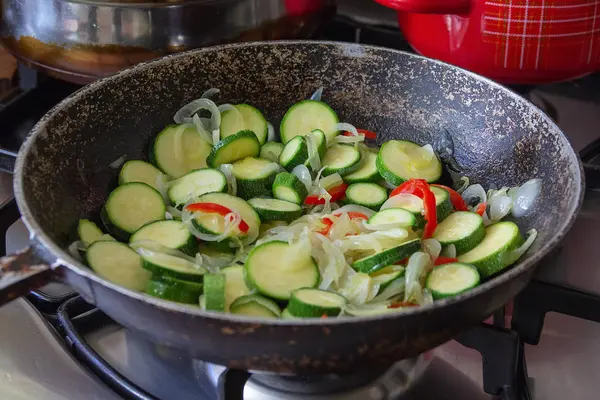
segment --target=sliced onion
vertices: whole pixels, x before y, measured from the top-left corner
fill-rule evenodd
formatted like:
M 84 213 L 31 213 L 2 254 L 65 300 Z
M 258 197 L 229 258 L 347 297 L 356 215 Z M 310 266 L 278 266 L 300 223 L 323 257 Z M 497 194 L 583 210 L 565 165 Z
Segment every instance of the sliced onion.
M 443 249 L 442 254 L 443 256 L 451 258 L 456 258 L 456 249 L 454 244 L 450 244 Z
M 380 302 L 388 300 L 393 297 L 397 296 L 404 293 L 406 285 L 404 279 L 398 279 L 394 281 L 380 293 L 376 297 L 372 299 L 372 302 Z
M 193 122 L 193 115 L 202 110 L 208 110 L 211 114 L 211 121 L 212 141 L 215 145 L 219 140 L 219 132 L 221 121 L 221 116 L 218 106 L 212 101 L 206 98 L 202 98 L 193 101 L 185 105 L 175 114 L 174 119 L 176 123 L 180 124 Z
M 528 250 L 536 239 L 538 234 L 537 230 L 533 229 L 527 232 L 528 237 L 526 241 L 518 248 L 508 252 L 504 254 L 504 260 L 506 265 L 510 265 L 518 261 L 521 256 Z
M 83 260 L 79 252 L 80 250 L 82 251 L 86 249 L 85 245 L 80 241 L 75 241 L 68 246 L 68 251 L 70 255 L 78 261 L 82 262 Z
M 461 195 L 464 200 L 467 204 L 467 205 L 487 202 L 487 196 L 486 192 L 483 187 L 479 184 L 475 184 L 469 186 Z
M 158 253 L 161 253 L 184 259 L 189 262 L 195 264 L 195 258 L 191 257 L 188 255 L 178 250 L 167 247 L 157 242 L 150 240 L 138 240 L 140 241 L 131 242 L 129 246 L 141 255 L 144 255 L 137 250 L 142 249 Z
M 456 190 L 459 194 L 463 193 L 469 186 L 470 185 L 470 181 L 468 177 L 464 176 L 460 178 L 461 183 L 462 182 L 461 186 L 457 189 Z
M 434 300 L 431 291 L 428 289 L 423 289 L 422 294 L 422 300 L 420 304 L 420 305 L 425 306 L 431 304 L 433 304 Z
M 182 214 L 181 210 L 171 206 L 167 206 L 166 209 L 169 214 L 174 217 L 177 218 L 181 219 L 182 218 Z
M 354 126 L 348 123 L 338 123 L 334 128 L 335 131 L 346 131 L 350 132 L 354 136 L 361 136 L 357 130 Z
M 209 98 L 219 93 L 220 93 L 220 89 L 216 88 L 211 88 L 207 90 L 201 95 L 201 98 Z
M 384 202 L 380 209 L 381 210 L 392 208 L 400 208 L 403 206 L 409 205 L 415 209 L 423 209 L 423 201 L 419 197 L 412 194 L 406 193 L 402 193 L 389 198 L 389 199 Z
M 271 142 L 276 140 L 276 137 L 275 130 L 271 122 L 267 122 L 267 142 Z
M 321 253 L 315 249 L 311 250 L 313 256 L 316 256 L 321 273 L 322 279 L 321 283 L 319 287 L 325 290 L 329 288 L 332 283 L 339 284 L 340 280 L 346 269 L 349 269 L 343 254 L 329 239 L 322 235 L 314 235 L 315 239 L 320 242 L 322 249 Z
M 430 256 L 432 261 L 435 262 L 435 261 L 439 256 L 441 252 L 442 248 L 442 246 L 438 240 L 431 238 L 422 241 L 422 244 L 424 248 L 425 252 L 427 252 Z
M 386 181 L 385 180 L 385 185 L 388 189 L 393 190 L 397 188 L 397 185 L 395 185 Z
M 233 168 L 232 164 L 220 164 L 219 169 L 226 177 L 228 185 L 228 193 L 231 195 L 235 196 L 237 193 L 237 182 L 235 177 L 233 174 Z
M 174 218 L 172 214 L 168 211 L 166 211 L 165 214 L 165 219 L 168 220 L 173 220 Z
M 365 137 L 361 135 L 357 136 L 347 136 L 339 135 L 334 137 L 334 141 L 337 143 L 350 144 L 355 144 L 363 142 L 365 139 Z
M 426 253 L 418 251 L 409 257 L 405 273 L 405 280 L 407 292 L 406 291 L 404 301 L 409 301 L 410 297 L 416 294 L 408 291 L 413 288 L 415 283 L 419 284 L 419 290 L 421 281 L 429 272 L 433 266 L 430 256 Z
M 489 217 L 492 222 L 500 221 L 503 218 L 509 213 L 511 209 L 513 204 L 513 200 L 508 196 L 501 193 L 503 192 L 499 192 L 496 194 L 494 194 L 488 198 L 489 212 Z
M 338 215 L 342 213 L 356 212 L 364 214 L 368 218 L 375 214 L 375 211 L 363 206 L 352 204 L 348 204 L 338 209 L 333 212 L 333 215 Z
M 168 188 L 169 186 L 167 180 L 167 176 L 163 174 L 161 174 L 156 177 L 155 183 L 155 187 L 156 189 L 161 195 L 165 204 L 169 204 L 170 200 L 168 196 Z
M 235 114 L 237 122 L 241 122 L 243 125 L 244 121 L 244 120 L 243 116 L 239 110 L 233 105 L 228 103 L 217 106 L 220 113 L 225 113 L 223 112 L 229 111 L 233 112 Z
M 322 87 L 320 87 L 311 95 L 310 100 L 319 101 L 321 101 L 322 95 L 324 88 Z
M 193 124 L 200 136 L 203 140 L 210 144 L 213 144 L 213 139 L 211 135 L 206 129 L 200 118 L 196 113 L 192 118 L 192 120 Z
M 338 186 L 342 184 L 343 183 L 343 179 L 342 178 L 338 173 L 334 173 L 334 174 L 329 175 L 320 179 L 319 180 L 317 186 L 323 189 L 326 189 Z
M 321 164 L 320 157 L 318 151 L 318 146 L 316 142 L 316 136 L 308 134 L 310 135 L 305 136 L 308 150 L 308 160 L 312 170 L 317 171 L 321 169 Z
M 376 295 L 379 289 L 380 284 L 375 284 L 369 275 L 362 273 L 357 273 L 350 278 L 346 285 L 339 290 L 339 293 L 348 299 L 351 304 L 358 305 L 362 305 L 373 299 Z
M 533 206 L 541 191 L 541 179 L 532 179 L 521 186 L 511 193 L 513 201 L 512 215 L 518 218 L 524 216 Z
M 423 301 L 423 290 L 422 286 L 419 281 L 411 281 L 406 287 L 404 295 L 404 302 L 416 303 L 420 305 Z
M 109 164 L 109 168 L 114 169 L 119 169 L 124 163 L 126 159 L 126 155 L 125 154 L 115 160 Z
M 427 144 L 421 147 L 421 152 L 423 159 L 427 161 L 430 161 L 435 157 L 435 153 L 433 147 L 429 144 Z
M 309 170 L 304 164 L 300 164 L 293 168 L 291 172 L 294 175 L 299 178 L 306 187 L 309 192 L 311 191 L 312 185 L 312 178 Z

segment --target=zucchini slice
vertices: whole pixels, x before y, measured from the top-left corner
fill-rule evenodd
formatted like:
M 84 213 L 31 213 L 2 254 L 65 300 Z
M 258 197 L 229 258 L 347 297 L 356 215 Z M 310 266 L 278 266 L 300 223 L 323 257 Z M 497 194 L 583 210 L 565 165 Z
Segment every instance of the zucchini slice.
M 296 317 L 291 314 L 287 308 L 285 308 L 281 313 L 281 319 L 295 319 Z
M 223 164 L 229 164 L 247 157 L 257 157 L 260 152 L 260 144 L 255 134 L 251 131 L 247 130 L 243 130 L 232 135 L 228 136 L 215 145 L 214 145 L 205 162 L 212 168 L 216 168 Z
M 298 136 L 293 138 L 288 142 L 285 145 L 279 157 L 279 162 L 284 169 L 290 171 L 298 165 L 305 164 L 308 160 L 308 148 L 306 140 L 303 136 Z
M 211 192 L 222 192 L 227 191 L 227 181 L 226 177 L 220 170 L 209 168 L 205 168 L 196 170 L 190 172 L 173 182 L 168 190 L 168 196 L 172 205 L 179 206 L 184 204 L 189 200 Z
M 80 219 L 78 225 L 78 234 L 79 238 L 86 248 L 92 244 L 97 241 L 104 240 L 106 241 L 115 240 L 112 236 L 103 233 L 94 222 L 90 221 L 86 219 Z
M 378 294 L 384 290 L 393 282 L 403 277 L 405 273 L 405 267 L 398 265 L 391 265 L 370 274 L 370 275 L 374 284 L 378 284 L 380 285 Z
M 267 122 L 262 113 L 254 107 L 248 104 L 239 104 L 233 106 L 238 110 L 239 114 L 231 110 L 226 111 L 221 114 L 220 136 L 221 140 L 243 130 L 248 130 L 253 132 L 261 145 L 266 142 L 268 133 Z
M 120 171 L 118 181 L 120 185 L 125 183 L 134 182 L 142 182 L 158 190 L 157 183 L 159 180 L 163 179 L 164 175 L 160 170 L 151 164 L 140 160 L 132 160 L 125 162 Z
M 202 277 L 206 273 L 205 269 L 182 258 L 163 253 L 156 252 L 143 249 L 137 249 L 141 254 L 143 268 L 151 272 L 156 276 L 167 276 L 179 279 L 193 281 L 202 281 Z
M 347 304 L 347 299 L 337 293 L 316 289 L 303 288 L 295 290 L 291 293 L 290 300 L 287 308 L 292 315 L 296 317 L 322 317 L 323 315 L 330 316 L 337 316 L 341 313 L 341 309 Z
M 272 187 L 273 196 L 278 199 L 298 204 L 302 204 L 308 193 L 306 186 L 296 175 L 288 172 L 280 172 L 275 178 Z
M 199 298 L 203 291 L 203 283 L 180 280 L 166 276 L 162 277 L 152 277 L 148 282 L 146 288 L 146 293 L 152 296 L 175 302 L 189 304 L 198 304 Z
M 322 164 L 325 168 L 322 173 L 323 176 L 327 176 L 338 172 L 341 176 L 354 172 L 360 165 L 361 154 L 353 145 L 337 144 L 329 146 L 322 160 Z
M 245 263 L 246 276 L 250 285 L 263 295 L 280 300 L 288 300 L 293 291 L 300 288 L 312 288 L 318 285 L 320 278 L 318 266 L 309 254 L 300 254 L 296 247 L 281 241 L 271 241 L 255 247 L 250 253 Z
M 266 142 L 261 148 L 259 157 L 275 162 L 279 162 L 279 157 L 284 147 L 283 143 L 275 142 Z
M 248 157 L 234 163 L 232 168 L 232 172 L 236 179 L 237 185 L 237 196 L 245 199 L 249 199 L 254 197 L 270 195 L 272 185 L 279 168 L 277 164 L 266 159 L 252 157 Z
M 184 175 L 191 170 L 203 168 L 207 166 L 207 157 L 211 151 L 212 146 L 202 138 L 193 126 L 170 125 L 158 134 L 151 149 L 150 161 L 154 164 L 161 170 L 168 175 L 174 178 L 178 178 Z
M 391 140 L 384 143 L 381 147 L 377 157 L 376 164 L 378 171 L 385 181 L 396 186 L 411 178 L 424 179 L 428 182 L 435 182 L 441 177 L 442 171 L 442 164 L 438 157 L 434 154 L 429 153 L 425 151 L 416 143 L 404 140 Z
M 238 197 L 223 193 L 209 193 L 202 196 L 198 199 L 199 202 L 216 203 L 224 206 L 239 214 L 243 220 L 247 223 L 249 227 L 248 231 L 245 235 L 239 234 L 241 240 L 244 245 L 248 244 L 253 241 L 258 235 L 261 222 L 259 216 L 253 208 L 244 200 Z M 219 234 L 223 232 L 224 228 L 224 218 L 217 214 L 200 214 L 194 218 L 193 222 L 196 227 L 203 232 L 211 234 Z
M 254 295 L 248 295 L 237 298 L 231 305 L 230 309 L 232 314 L 236 314 L 260 317 L 265 318 L 279 318 L 281 315 L 281 311 L 279 307 L 275 302 L 260 295 L 252 294 Z
M 360 205 L 377 211 L 387 199 L 387 190 L 374 183 L 355 183 L 349 185 L 346 191 L 346 199 L 348 203 Z
M 234 301 L 240 297 L 245 296 L 250 294 L 250 290 L 246 284 L 244 276 L 244 268 L 240 265 L 235 265 L 223 268 L 220 272 L 225 276 L 225 311 L 230 311 L 230 306 Z
M 460 255 L 467 252 L 477 246 L 484 239 L 485 233 L 483 218 L 476 213 L 470 212 L 463 211 L 452 213 L 443 221 L 438 225 L 434 233 L 433 238 L 437 240 L 444 246 L 453 244 L 456 249 L 456 254 Z
M 149 222 L 159 220 L 163 220 L 165 217 L 166 208 L 160 193 L 148 185 L 138 182 L 122 184 L 110 193 L 101 213 L 101 218 L 108 231 L 113 235 L 124 241 L 128 240 L 130 235 Z
M 327 142 L 331 143 L 332 140 L 338 133 L 336 126 L 339 122 L 338 116 L 330 106 L 320 101 L 309 100 L 305 100 L 295 104 L 288 109 L 283 118 L 280 127 L 281 140 L 284 144 L 291 140 L 293 137 L 306 135 L 312 131 L 318 129 L 324 132 L 327 138 Z
M 203 297 L 200 303 L 206 310 L 224 312 L 226 308 L 225 293 L 225 289 L 226 279 L 225 275 L 218 273 L 211 273 L 204 276 L 204 292 Z
M 143 226 L 130 236 L 130 245 L 136 242 L 151 241 L 172 249 L 176 249 L 192 256 L 196 254 L 198 250 L 198 244 L 196 239 L 182 222 L 174 220 L 164 220 L 151 222 Z
M 478 285 L 480 281 L 480 276 L 478 270 L 473 266 L 468 264 L 455 262 L 438 266 L 431 271 L 427 277 L 425 286 L 430 290 L 434 299 L 438 299 L 455 296 L 468 290 Z
M 142 291 L 146 288 L 147 283 L 151 276 L 151 273 L 142 268 L 142 261 L 139 255 L 125 244 L 115 241 L 97 241 L 90 246 L 86 252 L 86 260 L 88 264 L 99 276 L 128 289 L 136 291 Z
M 368 221 L 368 224 L 374 225 L 385 224 L 391 224 L 395 223 L 400 224 L 405 227 L 411 227 L 416 225 L 417 221 L 415 215 L 411 212 L 407 210 L 400 208 L 391 208 L 389 209 L 383 210 L 376 213 L 371 216 Z
M 504 253 L 520 246 L 524 241 L 518 227 L 515 223 L 508 221 L 503 221 L 487 226 L 485 230 L 485 237 L 478 245 L 471 250 L 457 257 L 459 262 L 475 265 L 482 277 L 487 277 L 497 273 L 507 267 Z
M 351 173 L 344 176 L 344 181 L 349 184 L 356 183 L 376 183 L 380 181 L 381 177 L 378 171 L 376 166 L 377 154 L 369 151 L 365 151 L 363 155 L 365 156 L 364 160 L 361 160 L 361 164 L 357 170 Z
M 290 222 L 302 216 L 302 207 L 298 204 L 278 199 L 260 198 L 249 199 L 248 203 L 253 207 L 260 217 L 261 221 L 265 222 L 268 221 L 281 221 Z
M 396 263 L 420 250 L 421 246 L 421 239 L 413 239 L 397 246 L 369 256 L 360 259 L 352 263 L 351 267 L 358 272 L 369 274 L 371 274 L 388 266 Z

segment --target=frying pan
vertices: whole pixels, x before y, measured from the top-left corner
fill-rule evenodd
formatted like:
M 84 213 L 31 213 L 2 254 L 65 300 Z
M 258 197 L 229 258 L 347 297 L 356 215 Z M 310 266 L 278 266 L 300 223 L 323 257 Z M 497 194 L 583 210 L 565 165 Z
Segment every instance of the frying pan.
M 532 104 L 493 82 L 450 65 L 398 51 L 345 43 L 291 41 L 232 45 L 203 49 L 171 56 L 140 65 L 89 85 L 67 98 L 41 119 L 23 144 L 16 162 L 14 184 L 17 203 L 31 235 L 31 247 L 22 253 L 2 259 L 0 270 L 0 296 L 5 302 L 59 274 L 85 298 L 122 325 L 156 343 L 179 348 L 200 359 L 240 369 L 295 374 L 347 373 L 387 364 L 416 355 L 450 340 L 460 331 L 484 319 L 515 296 L 530 280 L 537 262 L 559 242 L 574 221 L 583 197 L 583 175 L 579 158 L 557 126 Z M 79 218 L 97 215 L 108 194 L 115 185 L 118 171 L 109 168 L 109 164 L 124 153 L 128 159 L 147 159 L 149 143 L 164 126 L 171 123 L 175 111 L 210 87 L 221 88 L 220 100 L 232 103 L 248 102 L 259 108 L 276 125 L 289 105 L 307 97 L 318 87 L 325 87 L 324 98 L 340 115 L 340 119 L 377 132 L 379 144 L 386 140 L 404 138 L 423 144 L 436 142 L 449 133 L 456 176 L 465 175 L 485 187 L 520 184 L 534 177 L 542 179 L 542 190 L 535 207 L 516 221 L 523 232 L 536 227 L 540 236 L 514 267 L 464 294 L 405 312 L 372 317 L 266 321 L 228 314 L 206 312 L 197 307 L 169 302 L 131 291 L 103 279 L 65 252 Z

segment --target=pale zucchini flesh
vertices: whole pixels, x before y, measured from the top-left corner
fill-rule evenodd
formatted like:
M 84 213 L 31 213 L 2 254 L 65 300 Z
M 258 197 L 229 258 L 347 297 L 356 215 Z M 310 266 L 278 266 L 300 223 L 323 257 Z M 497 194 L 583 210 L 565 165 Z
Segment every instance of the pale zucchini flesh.
M 193 170 L 203 168 L 207 166 L 207 157 L 211 151 L 212 146 L 202 138 L 193 125 L 187 125 L 183 127 L 176 125 L 171 125 L 158 134 L 153 145 L 151 155 L 151 159 L 156 166 L 165 173 L 173 178 L 178 178 Z M 176 139 L 179 129 L 183 129 L 179 135 L 181 139 L 179 143 Z M 178 148 L 180 142 L 180 148 L 176 149 L 176 145 Z
M 147 283 L 151 276 L 150 272 L 142 268 L 142 259 L 137 253 L 126 245 L 116 241 L 97 241 L 88 248 L 86 254 L 86 260 L 89 266 L 101 277 L 131 290 L 138 291 L 143 291 L 146 287 Z
M 248 104 L 238 104 L 234 106 L 238 113 L 231 110 L 228 110 L 222 113 L 221 118 L 220 135 L 222 140 L 223 139 L 236 133 L 243 130 L 249 130 L 253 132 L 261 145 L 266 143 L 268 131 L 267 122 L 262 113 L 254 107 Z

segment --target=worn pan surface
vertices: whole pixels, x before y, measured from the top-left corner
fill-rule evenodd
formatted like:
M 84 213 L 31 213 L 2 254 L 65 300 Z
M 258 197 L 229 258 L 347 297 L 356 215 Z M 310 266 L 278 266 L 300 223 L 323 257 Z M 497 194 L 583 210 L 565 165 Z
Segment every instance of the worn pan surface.
M 19 258 L 3 261 L 3 267 L 16 269 L 24 263 L 44 270 L 43 264 L 61 265 L 67 280 L 84 296 L 121 324 L 155 342 L 180 348 L 199 358 L 237 368 L 299 374 L 347 372 L 413 356 L 446 341 L 466 327 L 481 320 L 515 296 L 530 280 L 536 263 L 563 237 L 575 218 L 582 199 L 582 174 L 579 159 L 560 130 L 534 106 L 507 90 L 487 80 L 451 66 L 398 51 L 351 44 L 316 42 L 282 42 L 235 45 L 205 49 L 169 57 L 135 67 L 86 87 L 59 104 L 37 124 L 21 150 L 15 168 L 15 194 L 25 222 L 33 234 L 32 249 Z M 212 86 L 222 89 L 220 100 L 232 103 L 249 102 L 262 110 L 276 124 L 290 104 L 309 96 L 319 86 L 325 87 L 325 98 L 339 114 L 342 120 L 378 132 L 380 142 L 395 138 L 411 139 L 422 144 L 435 142 L 446 129 L 452 137 L 455 148 L 454 155 L 463 173 L 485 186 L 518 185 L 534 177 L 542 178 L 544 188 L 534 210 L 517 222 L 524 232 L 533 227 L 540 231 L 536 243 L 514 268 L 465 294 L 405 313 L 368 318 L 350 318 L 264 322 L 237 316 L 203 312 L 198 308 L 164 301 L 129 291 L 102 279 L 65 252 L 78 218 L 97 215 L 110 190 L 114 187 L 117 171 L 109 169 L 109 164 L 124 153 L 128 159 L 147 158 L 149 144 L 155 134 L 172 121 L 174 112 Z

